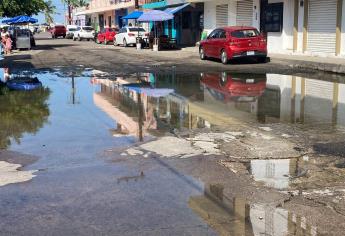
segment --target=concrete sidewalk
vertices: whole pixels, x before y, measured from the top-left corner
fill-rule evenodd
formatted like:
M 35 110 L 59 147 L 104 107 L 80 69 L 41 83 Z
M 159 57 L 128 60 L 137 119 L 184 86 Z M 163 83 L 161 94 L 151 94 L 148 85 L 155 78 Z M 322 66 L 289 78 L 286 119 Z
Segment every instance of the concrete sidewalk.
M 319 57 L 313 56 L 297 55 L 275 54 L 268 54 L 272 61 L 283 61 L 289 63 L 291 67 L 295 68 L 306 69 L 312 69 L 327 72 L 331 72 L 336 73 L 345 74 L 345 58 L 329 57 Z
M 345 58 L 333 57 L 322 57 L 302 55 L 298 55 L 276 54 L 272 53 L 268 55 L 272 62 L 279 62 L 279 61 L 287 63 L 293 68 L 306 69 L 310 69 L 317 70 L 325 72 L 331 72 L 336 73 L 345 74 Z M 185 47 L 187 48 L 182 48 L 182 52 L 186 53 L 190 53 L 198 55 L 198 47 Z

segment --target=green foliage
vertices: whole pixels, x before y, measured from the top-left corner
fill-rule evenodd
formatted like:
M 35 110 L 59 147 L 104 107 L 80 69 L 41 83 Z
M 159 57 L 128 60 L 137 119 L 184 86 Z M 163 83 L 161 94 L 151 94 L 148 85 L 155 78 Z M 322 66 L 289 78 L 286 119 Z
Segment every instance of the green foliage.
M 0 0 L 0 16 L 5 17 L 12 17 L 20 15 L 27 15 L 32 16 L 30 15 L 35 15 L 45 10 L 46 5 L 44 1 L 45 0 Z
M 56 10 L 56 6 L 54 6 L 52 0 L 49 0 L 45 2 L 45 7 L 44 11 L 45 19 L 46 23 L 50 24 L 53 23 L 54 19 L 53 21 L 53 15 L 57 14 Z
M 0 149 L 3 149 L 9 146 L 13 140 L 19 143 L 23 133 L 28 133 L 35 134 L 48 120 L 49 114 L 49 110 L 47 102 L 51 91 L 47 88 L 44 88 L 32 91 L 8 91 L 5 86 L 0 84 Z

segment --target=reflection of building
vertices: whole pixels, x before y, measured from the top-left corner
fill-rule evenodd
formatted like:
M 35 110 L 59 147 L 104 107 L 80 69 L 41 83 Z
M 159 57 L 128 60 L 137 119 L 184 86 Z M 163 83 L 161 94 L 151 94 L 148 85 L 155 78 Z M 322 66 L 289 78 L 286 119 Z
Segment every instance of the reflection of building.
M 157 124 L 153 114 L 153 109 L 148 102 L 148 97 L 125 90 L 116 82 L 106 79 L 99 79 L 96 83 L 100 84 L 100 91 L 94 94 L 94 103 L 110 116 L 110 117 L 116 121 L 117 128 L 112 132 L 120 134 L 128 134 L 137 137 L 141 140 L 147 133 L 149 129 L 156 129 Z
M 345 93 L 345 85 L 337 82 L 331 82 L 319 80 L 307 79 L 301 77 L 282 75 L 269 74 L 267 77 L 267 89 L 259 101 L 259 112 L 258 116 L 264 121 L 269 122 L 274 122 L 275 120 L 289 122 L 314 123 L 329 123 L 345 125 L 345 97 L 341 95 Z
M 240 198 L 228 199 L 226 197 L 223 193 L 223 186 L 218 184 L 211 184 L 206 187 L 204 195 L 200 196 L 192 196 L 189 200 L 189 207 L 197 214 L 213 229 L 220 235 L 225 236 L 233 235 L 240 236 L 253 236 L 270 235 L 275 236 L 296 235 L 317 235 L 316 228 L 308 225 L 305 218 L 298 216 L 280 208 L 273 208 L 267 205 L 258 204 L 248 205 L 245 200 Z
M 302 159 L 293 158 L 291 159 L 286 159 L 264 160 L 252 160 L 250 163 L 250 171 L 253 176 L 255 181 L 260 181 L 264 182 L 266 186 L 273 187 L 279 189 L 289 188 L 289 182 L 291 177 L 297 176 L 303 164 L 304 164 Z

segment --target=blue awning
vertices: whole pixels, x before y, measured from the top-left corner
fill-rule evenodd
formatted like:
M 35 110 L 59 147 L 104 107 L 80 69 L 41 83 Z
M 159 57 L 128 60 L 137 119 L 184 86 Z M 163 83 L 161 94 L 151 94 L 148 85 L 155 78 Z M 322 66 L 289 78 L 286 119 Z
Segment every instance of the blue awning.
M 122 17 L 122 19 L 137 19 L 144 13 L 140 11 L 135 11 L 131 13 L 126 16 Z
M 168 13 L 163 11 L 157 10 L 150 10 L 152 11 L 144 12 L 138 19 L 139 22 L 160 22 L 170 20 L 174 18 L 173 14 Z
M 171 8 L 168 8 L 164 10 L 166 12 L 172 14 L 174 14 L 178 12 L 186 7 L 190 5 L 190 3 L 185 3 L 187 4 L 183 4 L 183 5 Z
M 2 23 L 9 24 L 18 24 L 33 23 L 37 23 L 38 21 L 37 19 L 27 16 L 21 15 L 23 16 L 18 16 L 8 19 L 2 21 Z

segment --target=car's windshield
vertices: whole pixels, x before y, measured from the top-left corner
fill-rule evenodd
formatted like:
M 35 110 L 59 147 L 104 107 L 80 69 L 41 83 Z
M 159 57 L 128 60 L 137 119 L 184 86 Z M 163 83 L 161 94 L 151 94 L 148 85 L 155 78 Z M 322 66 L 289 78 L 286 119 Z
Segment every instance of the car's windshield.
M 90 30 L 90 31 L 94 29 L 91 27 L 83 27 L 83 30 Z
M 141 28 L 129 28 L 129 31 L 132 32 L 145 32 L 145 29 Z
M 72 31 L 77 31 L 77 28 L 70 28 L 67 30 Z
M 232 37 L 239 38 L 244 38 L 257 37 L 259 34 L 258 30 L 254 29 L 246 29 L 244 30 L 237 30 L 232 32 L 231 35 Z

